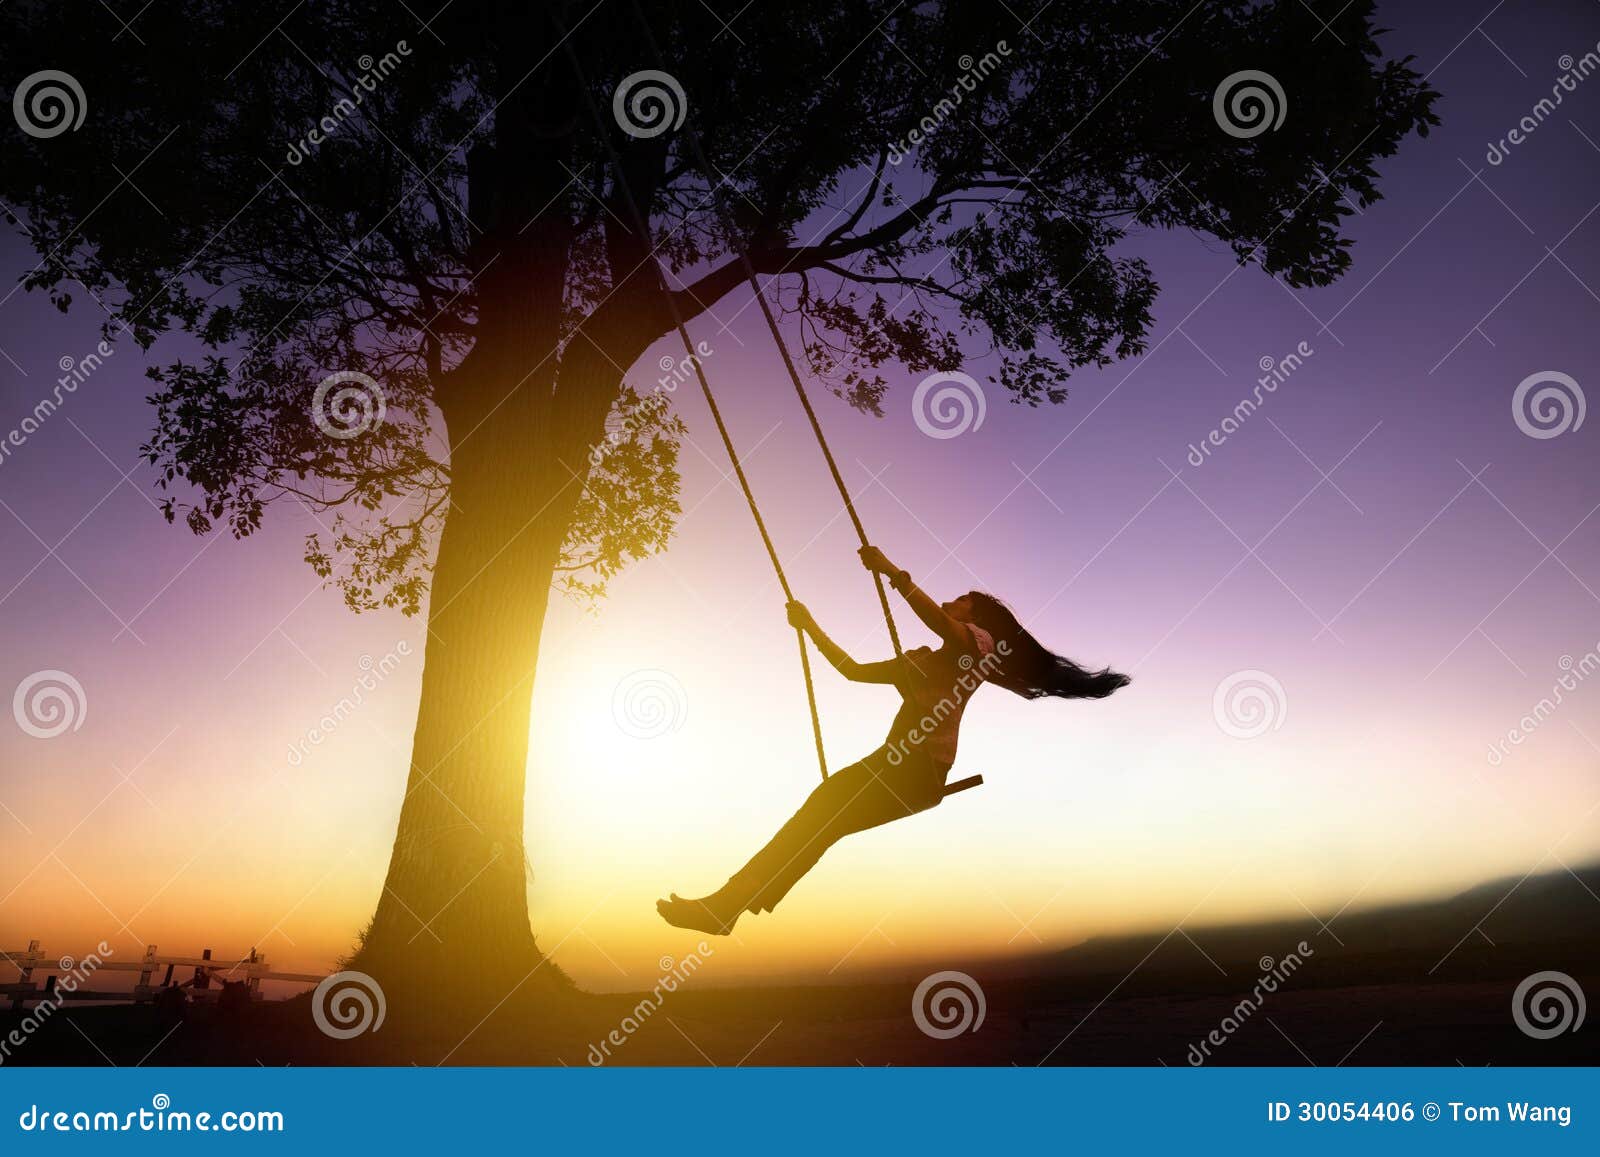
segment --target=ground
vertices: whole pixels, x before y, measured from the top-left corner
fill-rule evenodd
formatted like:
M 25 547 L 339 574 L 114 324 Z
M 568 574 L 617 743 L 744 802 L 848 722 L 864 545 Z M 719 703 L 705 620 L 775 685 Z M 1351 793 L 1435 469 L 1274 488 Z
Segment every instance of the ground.
M 190 1009 L 183 1021 L 163 1020 L 151 1007 L 80 1007 L 60 1012 L 13 1054 L 10 1064 L 157 1065 L 223 1064 L 306 1065 L 377 1064 L 620 1065 L 1187 1065 L 1200 1055 L 1192 1050 L 1238 1011 L 1238 989 L 1158 993 L 1132 980 L 1108 997 L 1113 978 L 1021 979 L 985 985 L 986 1013 L 981 1027 L 946 1040 L 927 1037 L 911 1017 L 912 984 L 678 991 L 643 1018 L 637 1031 L 619 1032 L 644 995 L 535 994 L 511 999 L 485 1020 L 450 1016 L 426 1027 L 391 1015 L 379 1031 L 341 1042 L 322 1035 L 312 1023 L 309 997 L 261 1003 L 227 1014 L 215 1008 Z M 1509 1012 L 1515 978 L 1297 988 L 1293 982 L 1271 995 L 1203 1060 L 1222 1065 L 1560 1065 L 1600 1063 L 1600 1033 L 1594 1025 L 1547 1040 L 1531 1039 L 1517 1028 Z M 1589 992 L 1600 992 L 1600 969 L 1575 978 Z M 616 1029 L 624 1043 L 607 1042 Z
M 1600 1024 L 1570 1016 L 1567 1030 L 1543 1040 L 1522 1031 L 1513 1009 L 1515 993 L 1529 979 L 1555 975 L 1576 1008 L 1600 993 L 1600 866 L 1487 883 L 1447 898 L 1313 917 L 1105 938 L 1025 959 L 975 960 L 958 965 L 984 997 L 982 1024 L 944 1039 L 924 1033 L 912 1011 L 918 982 L 949 964 L 848 983 L 714 988 L 695 974 L 670 993 L 592 994 L 577 990 L 552 968 L 539 968 L 520 986 L 462 972 L 407 993 L 387 984 L 386 1017 L 379 1029 L 340 1041 L 318 1030 L 310 993 L 290 1000 L 188 1007 L 180 1017 L 147 1005 L 67 1006 L 0 1057 L 5 1064 L 229 1065 L 1029 1065 L 1564 1065 L 1600 1063 Z M 0 1013 L 0 1047 L 23 1025 L 23 1013 Z M 1276 977 L 1257 998 L 1264 973 Z

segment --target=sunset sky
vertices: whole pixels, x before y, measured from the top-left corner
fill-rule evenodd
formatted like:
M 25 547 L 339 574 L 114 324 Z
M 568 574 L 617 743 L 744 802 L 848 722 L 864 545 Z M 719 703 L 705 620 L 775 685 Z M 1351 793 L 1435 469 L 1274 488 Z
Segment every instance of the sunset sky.
M 1600 37 L 1596 4 L 1391 4 L 1387 47 L 1432 77 L 1444 126 L 1382 165 L 1384 200 L 1351 221 L 1355 267 L 1333 288 L 1293 291 L 1191 234 L 1143 234 L 1125 248 L 1150 259 L 1162 287 L 1148 354 L 1072 378 L 1064 405 L 1021 409 L 989 385 L 982 426 L 936 440 L 913 421 L 914 374 L 896 373 L 881 421 L 819 396 L 821 416 L 873 538 L 937 598 L 979 587 L 1004 597 L 1047 646 L 1131 673 L 1133 686 L 1102 703 L 1025 702 L 991 688 L 965 714 L 957 775 L 982 772 L 986 786 L 833 850 L 775 914 L 745 921 L 701 973 L 705 984 L 946 964 L 1064 946 L 1108 932 L 1346 910 L 1600 858 L 1600 679 L 1590 676 L 1497 765 L 1487 754 L 1600 640 L 1600 417 L 1543 439 L 1518 427 L 1512 395 L 1529 376 L 1554 370 L 1600 397 L 1600 77 L 1592 77 L 1496 165 L 1485 155 Z M 104 938 L 120 953 L 260 950 L 287 967 L 321 971 L 347 952 L 378 898 L 403 790 L 427 635 L 421 617 L 349 613 L 300 559 L 311 513 L 280 506 L 252 539 L 200 538 L 163 522 L 137 449 L 151 431 L 144 367 L 195 351 L 176 337 L 147 354 L 125 341 L 38 431 L 0 457 L 0 695 L 43 670 L 70 672 L 85 692 L 81 728 L 41 740 L 0 714 L 0 946 L 76 953 Z M 684 512 L 671 552 L 628 570 L 594 612 L 558 598 L 546 626 L 527 781 L 532 921 L 541 946 L 586 987 L 650 987 L 663 956 L 679 956 L 700 940 L 657 919 L 656 897 L 714 889 L 792 812 L 818 780 L 800 676 L 780 593 L 697 395 L 682 389 Z M 839 642 L 859 659 L 885 658 L 890 647 L 847 520 L 747 290 L 693 324 L 796 591 Z M 12 284 L 37 259 L 14 235 L 0 243 L 0 441 L 99 340 L 100 310 L 83 294 L 67 316 Z M 897 703 L 890 688 L 852 686 L 820 666 L 817 686 L 831 764 L 842 767 L 879 744 Z M 1248 740 L 1227 734 L 1213 712 L 1218 684 L 1241 671 L 1267 672 L 1284 690 L 1272 730 Z M 1254 387 L 1262 364 L 1302 345 L 1311 353 L 1199 467 L 1188 456 Z M 394 670 L 297 766 L 287 756 L 375 663 L 395 654 Z M 665 691 L 666 733 L 633 735 L 617 716 L 640 681 Z M 642 358 L 630 380 L 648 390 L 665 342 Z M 929 641 L 904 612 L 908 644 Z

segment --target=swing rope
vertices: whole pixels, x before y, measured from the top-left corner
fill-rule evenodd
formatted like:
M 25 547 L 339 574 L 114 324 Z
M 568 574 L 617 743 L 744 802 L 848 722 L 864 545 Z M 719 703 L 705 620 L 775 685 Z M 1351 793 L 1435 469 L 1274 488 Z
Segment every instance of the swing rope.
M 648 259 L 679 336 L 774 571 L 787 602 L 796 600 L 700 359 L 689 336 L 684 318 L 652 247 Z M 747 252 L 726 220 L 729 249 L 735 254 L 755 298 L 861 545 L 871 544 L 810 399 Z M 624 169 L 562 20 L 553 13 L 588 112 L 604 145 L 634 230 L 644 245 L 650 246 L 649 224 L 623 175 Z M 810 660 L 804 630 L 796 631 L 813 734 L 822 779 L 829 776 Z M 712 170 L 697 133 L 691 128 L 684 134 L 716 206 L 721 209 L 720 184 L 712 178 Z M 874 584 L 895 656 L 904 656 L 882 574 L 874 572 Z M 644 36 L 658 65 L 662 54 L 644 12 L 635 0 L 634 11 Z
M 862 547 L 870 543 L 850 492 L 843 478 L 772 310 L 759 284 L 756 272 L 745 248 L 739 241 L 731 226 L 724 222 L 728 230 L 729 248 L 735 253 L 762 313 L 834 482 Z M 721 183 L 713 179 L 713 172 L 696 131 L 691 127 L 685 127 L 685 136 L 698 168 L 719 208 Z M 903 657 L 903 651 L 882 574 L 873 572 L 874 585 L 896 658 Z M 633 7 L 638 22 L 658 68 L 664 68 L 663 57 L 645 13 L 638 1 L 634 0 Z
M 690 339 L 682 313 L 669 287 L 659 261 L 651 249 L 648 259 L 704 398 L 786 601 L 796 601 L 780 559 L 700 359 Z M 611 141 L 566 30 L 562 28 L 567 53 L 597 131 L 605 146 L 634 229 L 643 244 L 651 244 L 647 222 L 623 176 L 621 161 Z M 809 655 L 804 631 L 797 628 L 796 633 L 815 746 L 822 779 L 827 780 L 829 774 Z

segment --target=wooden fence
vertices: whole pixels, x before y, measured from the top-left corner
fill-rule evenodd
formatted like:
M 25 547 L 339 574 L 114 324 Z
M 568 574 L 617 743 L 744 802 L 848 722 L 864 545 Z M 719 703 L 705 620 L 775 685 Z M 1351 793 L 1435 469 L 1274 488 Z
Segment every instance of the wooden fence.
M 32 940 L 25 950 L 0 952 L 0 968 L 14 968 L 19 974 L 16 983 L 0 983 L 0 1001 L 10 998 L 12 1010 L 22 1009 L 27 1003 L 49 1000 L 153 1002 L 166 993 L 182 991 L 189 999 L 212 1000 L 221 995 L 223 981 L 243 981 L 252 1000 L 263 999 L 262 981 L 317 983 L 324 979 L 324 974 L 282 972 L 271 969 L 265 956 L 252 949 L 248 956 L 237 960 L 213 959 L 212 949 L 205 949 L 200 957 L 159 955 L 155 946 L 148 946 L 142 958 L 130 961 L 106 958 L 86 967 L 82 958 L 49 956 L 40 950 L 39 940 Z M 93 975 L 103 972 L 137 972 L 138 978 L 132 989 L 116 990 L 75 987 L 71 992 L 58 985 L 60 975 L 75 974 L 85 983 L 92 983 Z M 176 969 L 194 970 L 186 980 L 175 980 Z M 156 971 L 164 970 L 159 982 L 155 982 Z M 42 985 L 34 977 L 43 977 Z

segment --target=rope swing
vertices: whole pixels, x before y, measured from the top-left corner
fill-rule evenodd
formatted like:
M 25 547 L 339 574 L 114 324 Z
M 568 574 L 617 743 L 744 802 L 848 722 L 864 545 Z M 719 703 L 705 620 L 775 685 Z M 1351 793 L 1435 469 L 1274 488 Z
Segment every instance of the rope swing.
M 796 601 L 763 516 L 700 359 L 689 337 L 684 318 L 653 248 L 647 257 L 718 433 L 786 601 Z M 736 255 L 761 311 L 861 545 L 869 545 L 868 537 L 810 399 L 744 247 L 738 243 L 730 227 L 729 247 Z M 651 243 L 648 222 L 624 178 L 622 165 L 576 54 L 563 29 L 566 51 L 597 132 L 605 146 L 634 231 L 647 246 Z M 796 628 L 799 653 L 820 772 L 824 781 L 829 775 L 805 632 Z M 904 655 L 882 576 L 874 573 L 874 585 L 896 657 Z M 716 197 L 717 186 L 697 135 L 691 128 L 685 134 L 695 161 Z M 642 11 L 635 4 L 635 11 L 652 52 L 660 63 L 660 51 Z

